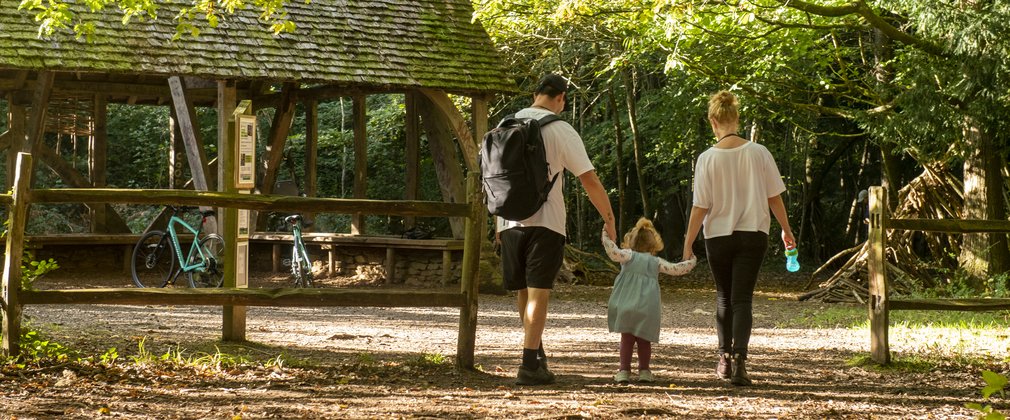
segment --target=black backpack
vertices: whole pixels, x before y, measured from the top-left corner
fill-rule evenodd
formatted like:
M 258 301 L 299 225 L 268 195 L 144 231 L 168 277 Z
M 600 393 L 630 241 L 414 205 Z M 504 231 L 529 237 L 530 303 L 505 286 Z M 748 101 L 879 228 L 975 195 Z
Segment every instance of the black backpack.
M 559 174 L 548 180 L 549 173 L 544 145 L 540 129 L 548 124 L 561 119 L 555 115 L 549 115 L 540 119 L 520 118 L 511 115 L 504 118 L 496 127 L 484 135 L 480 155 L 481 174 L 488 211 L 492 214 L 513 221 L 523 220 L 533 215 L 542 207 Z

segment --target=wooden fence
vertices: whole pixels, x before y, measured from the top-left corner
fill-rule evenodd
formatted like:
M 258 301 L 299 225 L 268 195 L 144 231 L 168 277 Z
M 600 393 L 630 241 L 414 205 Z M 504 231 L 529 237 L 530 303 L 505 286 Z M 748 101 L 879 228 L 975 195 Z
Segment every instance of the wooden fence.
M 982 220 L 910 219 L 890 219 L 887 212 L 886 193 L 883 187 L 870 187 L 869 192 L 869 234 L 870 248 L 868 262 L 869 292 L 869 316 L 871 336 L 871 357 L 876 363 L 885 364 L 890 361 L 888 334 L 889 320 L 888 311 L 895 310 L 993 311 L 1010 309 L 1010 299 L 890 299 L 886 271 L 887 229 L 917 230 L 921 231 L 954 233 L 1001 232 L 1010 232 L 1010 221 Z
M 0 195 L 0 204 L 10 207 L 2 290 L 2 353 L 12 356 L 18 355 L 22 307 L 31 304 L 100 304 L 193 305 L 224 306 L 226 310 L 222 328 L 224 339 L 236 339 L 229 325 L 245 325 L 245 311 L 231 311 L 226 308 L 247 306 L 460 307 L 460 315 L 456 362 L 461 367 L 473 368 L 477 312 L 477 274 L 481 241 L 484 235 L 486 212 L 481 204 L 481 192 L 477 178 L 472 175 L 467 179 L 467 203 L 316 198 L 175 190 L 65 189 L 31 189 L 29 181 L 32 170 L 32 156 L 23 152 L 18 156 L 16 177 L 12 193 Z M 462 217 L 466 219 L 460 292 L 344 289 L 253 289 L 230 287 L 215 289 L 160 289 L 118 288 L 32 291 L 21 289 L 20 269 L 24 245 L 24 229 L 28 208 L 32 203 L 104 203 L 167 204 L 220 207 L 267 211 L 390 215 L 428 217 Z M 227 246 L 234 246 L 237 238 L 226 238 Z M 229 313 L 242 319 L 228 320 Z

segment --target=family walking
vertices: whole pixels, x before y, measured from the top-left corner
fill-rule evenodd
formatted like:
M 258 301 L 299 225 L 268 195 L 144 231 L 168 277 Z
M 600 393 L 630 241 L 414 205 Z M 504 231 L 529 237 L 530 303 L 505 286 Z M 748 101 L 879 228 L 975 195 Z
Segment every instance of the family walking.
M 708 118 L 717 141 L 698 157 L 694 174 L 693 199 L 681 262 L 673 263 L 656 256 L 665 246 L 652 221 L 642 217 L 617 246 L 615 219 L 606 190 L 595 171 L 578 131 L 557 116 L 565 109 L 569 84 L 565 78 L 553 74 L 543 77 L 534 90 L 532 105 L 505 119 L 497 130 L 508 124 L 521 130 L 520 121 L 526 121 L 533 133 L 523 135 L 536 142 L 526 150 L 535 150 L 542 143 L 542 160 L 546 160 L 548 182 L 536 203 L 535 212 L 524 217 L 496 217 L 496 238 L 500 241 L 504 287 L 517 293 L 517 306 L 523 329 L 522 356 L 516 382 L 521 385 L 551 384 L 557 379 L 548 367 L 543 337 L 550 294 L 563 261 L 566 238 L 566 213 L 561 172 L 566 170 L 577 177 L 603 221 L 602 241 L 609 258 L 621 264 L 608 305 L 608 324 L 610 332 L 620 333 L 619 364 L 614 380 L 621 383 L 631 381 L 631 359 L 637 346 L 639 382 L 656 381 L 650 367 L 653 343 L 659 342 L 661 307 L 658 274 L 684 275 L 697 265 L 693 249 L 697 235 L 703 232 L 706 255 L 716 286 L 717 376 L 738 385 L 752 385 L 745 365 L 752 326 L 752 300 L 759 269 L 768 247 L 771 214 L 775 216 L 782 230 L 782 240 L 787 249 L 796 247 L 781 195 L 786 189 L 769 150 L 738 135 L 739 107 L 736 97 L 728 91 L 717 92 L 709 101 Z M 485 136 L 484 149 L 492 149 Z M 482 150 L 482 165 L 488 160 Z M 483 172 L 487 191 L 489 178 Z

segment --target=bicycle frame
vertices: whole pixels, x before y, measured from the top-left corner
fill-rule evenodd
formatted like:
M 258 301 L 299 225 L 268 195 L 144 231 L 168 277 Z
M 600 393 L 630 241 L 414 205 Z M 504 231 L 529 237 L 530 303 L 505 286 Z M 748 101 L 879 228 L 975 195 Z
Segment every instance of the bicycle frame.
M 168 235 L 171 239 L 172 244 L 179 263 L 179 269 L 176 274 L 193 271 L 199 268 L 206 268 L 208 257 L 200 245 L 200 236 L 205 218 L 201 219 L 201 223 L 199 228 L 195 229 L 174 213 L 170 219 L 167 228 Z M 195 236 L 187 254 L 183 255 L 177 231 L 175 226 L 181 226 Z M 198 261 L 192 265 L 187 264 L 188 259 Z M 195 255 L 200 255 L 199 259 L 190 258 Z

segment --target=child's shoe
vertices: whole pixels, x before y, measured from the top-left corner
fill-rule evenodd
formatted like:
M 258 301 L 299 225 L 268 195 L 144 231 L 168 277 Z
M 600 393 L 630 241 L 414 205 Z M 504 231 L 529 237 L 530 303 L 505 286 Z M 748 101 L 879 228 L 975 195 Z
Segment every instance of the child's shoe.
M 656 379 L 651 370 L 647 369 L 643 369 L 639 371 L 639 382 L 648 383 L 655 382 Z
M 629 383 L 630 381 L 630 371 L 626 370 L 620 370 L 616 373 L 614 377 L 614 381 L 618 383 Z

